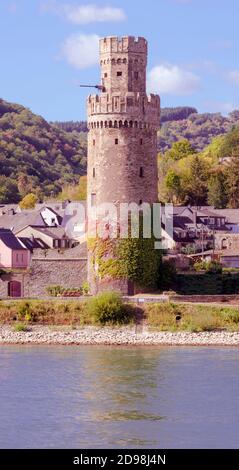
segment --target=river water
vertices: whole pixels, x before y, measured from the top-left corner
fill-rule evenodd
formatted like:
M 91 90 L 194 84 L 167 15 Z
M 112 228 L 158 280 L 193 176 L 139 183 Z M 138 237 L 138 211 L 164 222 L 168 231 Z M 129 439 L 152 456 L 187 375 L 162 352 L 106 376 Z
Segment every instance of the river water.
M 239 448 L 239 348 L 204 347 L 118 347 L 84 346 L 0 346 L 0 448 Z

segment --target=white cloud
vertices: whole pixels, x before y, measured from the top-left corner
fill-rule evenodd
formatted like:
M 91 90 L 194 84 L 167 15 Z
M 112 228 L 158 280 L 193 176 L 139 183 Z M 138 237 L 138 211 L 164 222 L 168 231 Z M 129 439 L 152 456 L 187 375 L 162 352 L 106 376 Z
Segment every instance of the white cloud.
M 239 109 L 239 108 L 238 104 L 233 103 L 228 101 L 229 102 L 211 101 L 205 101 L 203 104 L 204 107 L 210 112 L 220 112 L 223 114 L 227 114 L 235 110 Z
M 239 87 L 239 69 L 235 70 L 233 70 L 228 73 L 228 77 L 230 81 L 236 85 L 238 85 Z
M 62 46 L 61 55 L 68 63 L 78 69 L 82 69 L 87 68 L 93 66 L 97 64 L 99 59 L 99 36 L 95 34 L 89 35 L 82 34 L 74 34 L 68 37 L 65 41 Z
M 149 91 L 156 93 L 166 94 L 173 95 L 189 95 L 195 92 L 200 90 L 200 78 L 195 74 L 177 65 L 167 64 L 163 64 L 153 68 L 149 73 L 148 78 L 148 85 Z
M 72 5 L 68 3 L 60 4 L 53 0 L 42 5 L 42 11 L 50 11 L 61 16 L 66 19 L 72 23 L 77 24 L 88 24 L 94 22 L 113 22 L 122 21 L 126 19 L 125 12 L 121 8 L 106 6 L 99 7 L 99 6 L 93 4 L 79 5 Z

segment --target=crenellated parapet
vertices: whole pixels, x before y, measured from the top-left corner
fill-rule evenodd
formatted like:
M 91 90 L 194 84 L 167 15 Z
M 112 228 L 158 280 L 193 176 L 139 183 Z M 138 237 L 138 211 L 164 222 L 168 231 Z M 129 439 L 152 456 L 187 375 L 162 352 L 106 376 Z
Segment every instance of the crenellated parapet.
M 106 37 L 100 40 L 100 55 L 108 54 L 121 53 L 128 53 L 132 52 L 133 53 L 147 55 L 148 44 L 145 38 L 141 37 L 127 36 L 123 37 L 111 36 L 110 37 Z
M 136 120 L 143 123 L 148 123 L 157 127 L 159 126 L 160 112 L 160 99 L 158 95 L 137 93 L 128 92 L 123 97 L 116 94 L 109 95 L 105 94 L 97 95 L 92 95 L 88 97 L 87 105 L 88 109 L 88 118 L 89 128 L 93 122 L 117 121 L 118 122 L 123 120 L 134 121 Z

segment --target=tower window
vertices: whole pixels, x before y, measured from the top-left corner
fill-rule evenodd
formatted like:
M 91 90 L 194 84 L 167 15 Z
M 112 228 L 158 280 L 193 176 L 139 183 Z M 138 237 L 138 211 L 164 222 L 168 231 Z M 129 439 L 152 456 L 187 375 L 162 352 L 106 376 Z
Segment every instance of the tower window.
M 95 142 L 96 143 L 94 138 L 93 141 L 93 146 L 95 146 Z
M 140 167 L 140 177 L 142 178 L 144 175 L 143 167 Z
M 140 200 L 139 203 L 140 207 L 142 204 L 142 200 Z
M 104 78 L 107 78 L 108 74 L 106 73 L 104 73 Z
M 118 71 L 117 73 L 117 77 L 118 77 L 122 76 L 122 72 Z
M 118 145 L 119 141 L 117 137 L 115 140 L 115 145 Z
M 127 98 L 127 105 L 129 106 L 133 106 L 134 103 L 133 98 Z
M 134 77 L 137 81 L 139 77 L 139 73 L 138 72 L 134 72 Z
M 95 178 L 95 168 L 93 168 L 93 178 Z
M 140 145 L 143 145 L 143 139 L 141 137 L 140 141 Z
M 97 194 L 93 193 L 91 195 L 91 207 L 94 207 L 96 204 L 96 195 Z

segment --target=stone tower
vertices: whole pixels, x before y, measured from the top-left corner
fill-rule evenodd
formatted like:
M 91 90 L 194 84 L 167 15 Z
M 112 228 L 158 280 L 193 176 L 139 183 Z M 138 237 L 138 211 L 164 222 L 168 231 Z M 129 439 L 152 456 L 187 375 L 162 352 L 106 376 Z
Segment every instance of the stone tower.
M 100 39 L 100 51 L 101 85 L 99 95 L 92 95 L 88 97 L 88 193 L 88 208 L 104 203 L 113 203 L 117 205 L 124 202 L 141 204 L 145 202 L 151 204 L 158 201 L 157 139 L 157 131 L 159 127 L 160 111 L 160 97 L 146 94 L 147 41 L 141 37 L 137 38 L 130 36 L 120 38 L 112 36 Z

